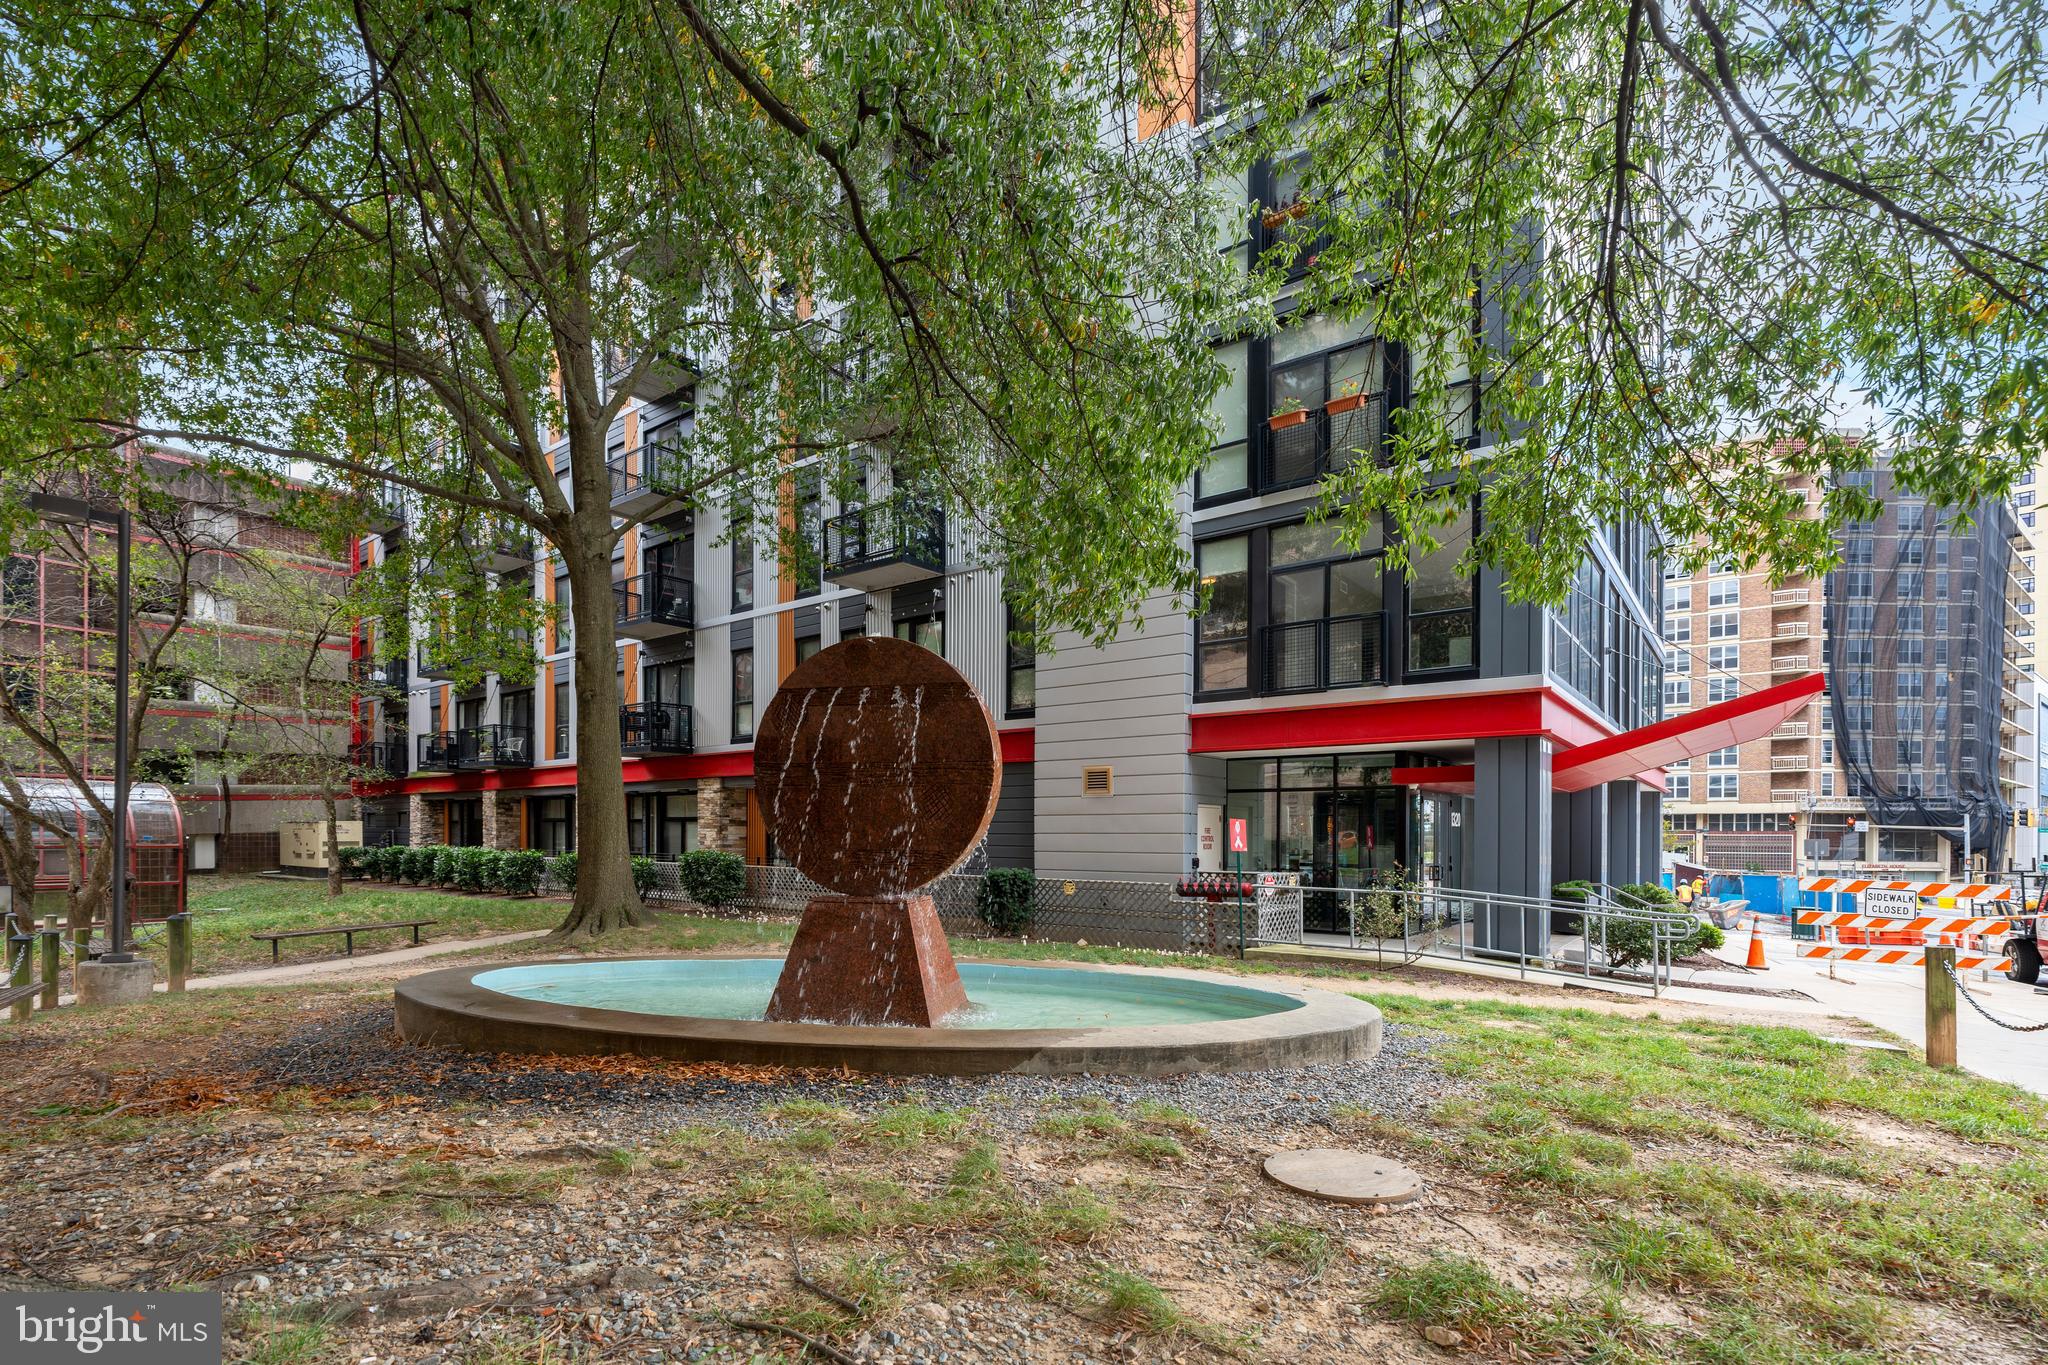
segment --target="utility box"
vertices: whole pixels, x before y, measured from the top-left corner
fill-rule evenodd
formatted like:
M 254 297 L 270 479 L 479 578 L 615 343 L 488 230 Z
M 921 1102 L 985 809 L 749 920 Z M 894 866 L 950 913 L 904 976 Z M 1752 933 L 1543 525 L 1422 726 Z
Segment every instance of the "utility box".
M 280 866 L 287 871 L 325 871 L 327 866 L 325 843 L 326 839 L 325 821 L 282 822 L 279 834 Z M 336 825 L 338 843 L 340 847 L 361 846 L 363 829 L 361 820 L 341 820 Z

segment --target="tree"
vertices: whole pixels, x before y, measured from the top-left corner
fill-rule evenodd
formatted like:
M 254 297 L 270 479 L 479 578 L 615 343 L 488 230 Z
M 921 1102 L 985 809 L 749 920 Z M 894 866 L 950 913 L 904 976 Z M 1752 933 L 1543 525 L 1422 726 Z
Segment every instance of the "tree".
M 1511 592 L 1557 602 L 1566 594 L 1587 529 L 1634 517 L 1661 524 L 1679 557 L 1729 554 L 1782 574 L 1827 568 L 1841 522 L 1873 513 L 1846 476 L 1884 446 L 1907 489 L 1953 507 L 2004 494 L 2048 437 L 2046 141 L 2038 111 L 2048 67 L 2039 38 L 2048 10 L 2036 0 L 1889 7 L 1825 0 L 1786 7 L 1703 0 L 1452 0 L 1426 6 L 1366 6 L 1342 0 L 1205 0 L 1201 91 L 1171 84 L 1166 96 L 1265 117 L 1219 128 L 1207 152 L 1219 170 L 1275 157 L 1298 168 L 1298 199 L 1261 209 L 1313 225 L 1286 229 L 1262 265 L 1269 277 L 1302 270 L 1305 304 L 1372 319 L 1414 360 L 1412 391 L 1385 465 L 1359 461 L 1324 485 L 1326 510 L 1353 523 L 1382 507 L 1413 544 L 1486 485 L 1486 513 L 1470 558 L 1504 567 Z M 1474 462 L 1460 426 L 1467 374 L 1477 377 L 1480 424 L 1505 442 Z M 1819 519 L 1805 519 L 1781 480 L 1787 467 L 1831 483 Z M 1843 439 L 1844 424 L 1868 426 L 1865 445 Z
M 1032 10 L 986 0 L 877 13 L 872 6 L 513 1 L 481 15 L 408 0 L 301 1 L 125 13 L 61 2 L 11 16 L 5 40 L 15 138 L 0 153 L 1 348 L 16 374 L 0 399 L 22 461 L 89 458 L 106 429 L 190 442 L 232 463 L 305 467 L 365 498 L 388 482 L 449 510 L 475 534 L 489 518 L 533 528 L 567 569 L 577 653 L 580 881 L 563 934 L 593 934 L 642 917 L 626 855 L 614 656 L 608 430 L 657 365 L 696 374 L 696 418 L 674 468 L 679 493 L 803 553 L 783 531 L 794 478 L 807 461 L 850 492 L 858 454 L 877 442 L 898 476 L 943 491 L 1036 621 L 1108 636 L 1149 588 L 1195 594 L 1174 501 L 1209 442 L 1203 415 L 1217 376 L 1203 329 L 1231 284 L 1209 243 L 1203 197 L 1182 148 L 1140 140 L 1131 118 L 1103 135 L 1103 109 L 1132 109 L 1172 31 L 1168 13 L 1099 2 Z M 491 588 L 457 566 L 419 562 L 420 589 L 479 600 Z

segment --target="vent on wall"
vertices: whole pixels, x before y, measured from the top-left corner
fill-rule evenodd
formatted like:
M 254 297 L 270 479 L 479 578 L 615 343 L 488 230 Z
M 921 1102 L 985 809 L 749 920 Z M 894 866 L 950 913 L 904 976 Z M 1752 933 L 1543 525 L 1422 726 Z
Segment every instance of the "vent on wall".
M 1110 766 L 1090 766 L 1084 768 L 1082 774 L 1082 791 L 1085 796 L 1105 796 L 1112 793 L 1113 785 L 1113 774 Z

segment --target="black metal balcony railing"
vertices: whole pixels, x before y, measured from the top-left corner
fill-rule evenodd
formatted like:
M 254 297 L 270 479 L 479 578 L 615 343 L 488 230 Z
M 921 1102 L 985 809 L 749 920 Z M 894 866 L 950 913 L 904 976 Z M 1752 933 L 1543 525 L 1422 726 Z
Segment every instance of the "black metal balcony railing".
M 836 577 L 870 566 L 894 562 L 912 563 L 938 574 L 944 570 L 945 526 L 943 512 L 935 503 L 910 495 L 899 495 L 882 501 L 847 510 L 823 523 L 823 560 L 825 577 Z
M 1310 410 L 1300 422 L 1267 431 L 1260 482 L 1263 489 L 1281 489 L 1311 484 L 1332 471 L 1344 469 L 1359 458 L 1376 458 L 1384 437 L 1384 399 L 1377 394 L 1344 411 L 1332 413 L 1325 409 Z
M 653 495 L 679 497 L 689 488 L 690 468 L 686 450 L 671 440 L 657 440 L 643 443 L 608 462 L 611 498 L 614 503 L 634 500 Z
M 417 676 L 423 678 L 447 679 L 458 673 L 472 661 L 466 657 L 457 656 L 454 652 L 452 640 L 445 637 L 437 639 L 430 637 L 421 641 L 418 647 Z
M 1385 613 L 1372 613 L 1269 625 L 1262 630 L 1263 688 L 1267 694 L 1318 691 L 1385 683 Z
M 351 767 L 374 775 L 401 777 L 408 771 L 405 744 L 401 742 L 362 742 L 349 747 L 348 760 Z
M 458 732 L 458 766 L 465 769 L 483 769 L 513 767 L 530 767 L 534 761 L 533 727 L 499 723 L 468 727 Z
M 359 687 L 374 688 L 401 693 L 407 689 L 409 681 L 408 661 L 404 658 L 380 660 L 369 657 L 360 657 L 350 661 L 350 679 Z
M 620 709 L 620 734 L 622 751 L 628 754 L 687 753 L 693 748 L 692 709 L 685 703 L 641 702 L 622 705 Z
M 420 735 L 417 739 L 418 752 L 417 767 L 422 770 L 455 771 L 460 767 L 460 731 L 439 731 Z
M 617 623 L 622 626 L 651 622 L 683 627 L 693 626 L 694 584 L 688 577 L 669 571 L 651 570 L 613 585 Z

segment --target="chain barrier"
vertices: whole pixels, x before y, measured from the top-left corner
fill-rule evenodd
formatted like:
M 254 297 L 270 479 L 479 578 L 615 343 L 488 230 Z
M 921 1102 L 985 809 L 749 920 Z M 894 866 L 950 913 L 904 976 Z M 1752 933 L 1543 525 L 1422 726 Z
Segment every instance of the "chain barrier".
M 1943 962 L 1943 969 L 1966 1001 L 1986 1020 L 2001 1028 L 2020 1033 L 2031 1033 L 2048 1031 L 2048 1021 L 2027 1025 L 2010 1023 L 1992 1014 L 1972 995 L 1951 963 Z

